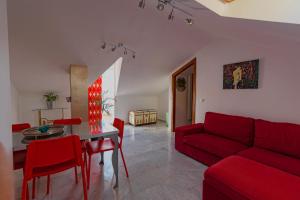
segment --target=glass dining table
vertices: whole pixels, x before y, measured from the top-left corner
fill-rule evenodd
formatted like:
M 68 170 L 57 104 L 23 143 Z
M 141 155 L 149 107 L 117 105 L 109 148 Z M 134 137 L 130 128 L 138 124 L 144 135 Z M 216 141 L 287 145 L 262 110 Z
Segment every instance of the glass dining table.
M 77 135 L 80 137 L 81 141 L 85 141 L 98 140 L 104 138 L 111 138 L 113 141 L 115 145 L 112 155 L 112 164 L 116 181 L 114 187 L 115 188 L 119 187 L 118 186 L 118 143 L 119 145 L 118 138 L 118 133 L 119 131 L 114 126 L 109 123 L 101 121 L 94 124 L 89 124 L 88 122 L 84 122 L 79 125 L 65 126 L 64 129 L 64 134 L 57 137 L 62 137 L 67 136 L 73 134 Z M 24 141 L 24 135 L 22 134 L 13 134 L 13 151 L 27 150 L 26 149 L 28 144 L 29 143 Z M 53 137 L 49 137 L 51 138 L 46 138 L 49 139 L 53 139 Z

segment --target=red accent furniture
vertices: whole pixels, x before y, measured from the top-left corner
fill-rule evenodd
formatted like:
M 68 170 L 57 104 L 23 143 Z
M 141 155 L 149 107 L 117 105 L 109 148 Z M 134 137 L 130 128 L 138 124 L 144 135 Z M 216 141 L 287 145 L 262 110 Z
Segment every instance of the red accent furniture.
M 22 188 L 22 200 L 26 199 L 28 191 L 28 181 L 37 177 L 46 176 L 64 171 L 68 169 L 73 168 L 77 166 L 81 167 L 82 177 L 83 183 L 84 199 L 87 200 L 87 194 L 85 174 L 84 165 L 82 158 L 82 152 L 81 147 L 80 140 L 79 136 L 74 135 L 70 136 L 56 139 L 46 140 L 34 141 L 28 145 L 26 161 L 25 170 Z M 49 181 L 47 184 L 47 193 L 49 193 Z
M 207 112 L 205 118 L 204 124 L 201 123 L 177 128 L 175 130 L 175 147 L 178 151 L 187 155 L 209 166 L 216 163 L 226 157 L 233 155 L 250 147 L 253 143 L 254 119 L 244 117 L 221 114 L 217 113 Z
M 92 129 L 95 129 L 95 132 L 99 131 L 97 126 L 102 119 L 102 76 L 99 76 L 88 88 L 88 115 L 89 125 L 95 128 Z
M 203 200 L 300 200 L 300 177 L 287 173 L 283 171 L 240 156 L 231 156 L 210 167 L 205 173 L 205 179 L 203 183 Z
M 255 120 L 255 133 L 254 146 L 238 153 L 234 156 L 228 157 L 209 168 L 205 173 L 205 178 L 203 184 L 203 200 L 246 200 L 250 199 L 261 200 L 300 200 L 300 125 L 285 123 L 277 123 L 260 120 Z
M 14 170 L 21 169 L 25 166 L 24 165 L 26 157 L 26 150 L 21 150 L 19 151 L 13 151 L 13 166 Z M 13 134 L 21 134 L 20 132 L 24 130 L 25 129 L 31 128 L 31 125 L 28 123 L 24 123 L 20 124 L 13 124 L 12 126 L 12 130 Z
M 80 118 L 73 118 L 69 119 L 58 119 L 53 121 L 53 124 L 56 125 L 70 125 L 68 126 L 74 125 L 78 125 L 82 123 L 82 119 Z
M 89 189 L 90 181 L 91 161 L 92 154 L 93 155 L 97 153 L 102 153 L 106 151 L 110 151 L 114 150 L 115 144 L 114 146 L 114 142 L 110 139 L 104 139 L 102 140 L 88 142 L 86 148 L 87 146 L 87 152 L 89 157 L 87 175 L 87 186 Z M 128 177 L 128 172 L 122 149 L 122 145 L 124 132 L 124 121 L 120 119 L 116 118 L 114 120 L 113 126 L 117 128 L 119 130 L 119 134 L 118 135 L 120 139 L 118 146 L 120 150 L 122 159 L 127 177 Z
M 68 119 L 58 119 L 53 121 L 53 124 L 56 125 L 61 125 L 70 126 L 71 130 L 71 134 L 72 132 L 73 134 L 72 125 L 80 125 L 82 123 L 82 119 L 80 118 L 72 118 Z M 82 152 L 84 155 L 84 162 L 86 168 L 87 166 L 86 162 L 87 160 L 86 149 L 85 142 L 81 142 L 82 148 Z M 78 182 L 77 169 L 75 166 L 74 170 L 75 174 L 75 180 L 77 184 Z

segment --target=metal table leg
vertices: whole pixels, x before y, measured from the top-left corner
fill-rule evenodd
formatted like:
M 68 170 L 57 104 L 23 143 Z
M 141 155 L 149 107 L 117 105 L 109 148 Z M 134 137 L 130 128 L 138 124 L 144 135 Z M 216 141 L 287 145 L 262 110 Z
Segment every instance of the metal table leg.
M 114 171 L 115 176 L 116 178 L 116 182 L 114 188 L 117 188 L 118 186 L 118 144 L 119 146 L 118 141 L 118 134 L 116 134 L 111 137 L 111 138 L 113 141 L 115 145 L 112 156 L 112 164 Z

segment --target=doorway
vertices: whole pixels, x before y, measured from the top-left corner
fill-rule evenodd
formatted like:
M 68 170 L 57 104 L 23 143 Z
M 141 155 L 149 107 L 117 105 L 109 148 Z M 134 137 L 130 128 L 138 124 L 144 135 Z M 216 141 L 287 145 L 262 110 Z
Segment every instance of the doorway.
M 189 62 L 172 74 L 172 96 L 173 100 L 172 113 L 172 117 L 171 130 L 174 131 L 176 127 L 187 125 L 196 123 L 195 121 L 196 97 L 196 58 L 195 58 Z

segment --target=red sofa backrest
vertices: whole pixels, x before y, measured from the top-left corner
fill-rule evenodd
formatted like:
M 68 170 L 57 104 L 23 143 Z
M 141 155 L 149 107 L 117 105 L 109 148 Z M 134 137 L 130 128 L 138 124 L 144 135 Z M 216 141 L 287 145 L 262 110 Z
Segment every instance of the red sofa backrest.
M 210 112 L 207 112 L 205 117 L 204 128 L 206 132 L 223 137 L 242 143 L 249 146 L 252 145 L 252 141 L 254 136 L 254 119 L 250 118 L 222 114 Z
M 300 158 L 300 125 L 288 123 L 278 123 L 261 120 L 256 120 L 255 125 L 255 146 L 263 148 L 287 155 L 296 157 Z

